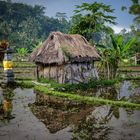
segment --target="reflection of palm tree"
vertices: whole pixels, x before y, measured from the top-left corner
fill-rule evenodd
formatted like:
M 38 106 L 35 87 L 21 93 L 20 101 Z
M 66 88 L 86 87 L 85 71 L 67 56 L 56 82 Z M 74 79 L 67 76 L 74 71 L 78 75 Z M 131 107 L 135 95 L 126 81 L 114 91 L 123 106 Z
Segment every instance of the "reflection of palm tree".
M 112 100 L 118 100 L 118 93 L 115 87 L 103 87 L 105 88 L 100 88 L 98 89 L 99 95 L 99 97 Z
M 74 128 L 74 134 L 72 140 L 77 140 L 81 139 L 86 140 L 107 140 L 107 137 L 111 129 L 103 124 L 105 123 L 103 122 L 101 122 L 97 119 L 93 117 L 91 118 L 90 118 L 86 120 L 82 121 L 82 122 L 78 127 Z
M 110 120 L 111 120 L 113 116 L 118 119 L 119 117 L 119 108 L 117 107 L 113 107 L 113 106 L 106 110 L 108 111 L 107 115 L 103 116 L 102 113 L 100 117 L 98 115 L 98 118 L 95 116 L 97 113 L 90 115 L 87 119 L 82 121 L 83 122 L 78 125 L 78 126 L 73 129 L 74 134 L 72 139 L 75 140 L 83 139 L 86 140 L 106 140 L 108 139 L 108 135 L 110 132 L 111 128 L 107 126 L 107 122 L 108 124 Z
M 113 116 L 118 119 L 119 119 L 120 115 L 119 111 L 119 107 L 111 106 L 108 113 L 104 118 L 106 121 L 107 123 L 110 119 L 111 121 L 111 119 Z

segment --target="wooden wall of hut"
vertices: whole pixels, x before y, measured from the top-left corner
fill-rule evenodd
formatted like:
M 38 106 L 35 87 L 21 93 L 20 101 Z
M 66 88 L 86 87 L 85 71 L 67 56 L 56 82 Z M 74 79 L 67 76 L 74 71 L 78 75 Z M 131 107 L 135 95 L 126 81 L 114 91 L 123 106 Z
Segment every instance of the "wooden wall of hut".
M 38 65 L 39 69 L 38 67 L 38 73 L 39 77 L 43 77 L 48 79 L 52 79 L 58 82 L 59 83 L 73 83 L 86 82 L 90 79 L 93 78 L 97 78 L 98 80 L 98 74 L 96 68 L 94 68 L 93 64 L 87 63 L 71 63 L 73 64 L 69 63 L 71 64 L 59 65 L 53 65 L 48 66 Z
M 136 53 L 134 57 L 133 56 L 135 63 L 135 65 L 140 64 L 140 53 Z
M 136 57 L 137 61 L 137 64 L 140 64 L 140 53 L 138 53 Z

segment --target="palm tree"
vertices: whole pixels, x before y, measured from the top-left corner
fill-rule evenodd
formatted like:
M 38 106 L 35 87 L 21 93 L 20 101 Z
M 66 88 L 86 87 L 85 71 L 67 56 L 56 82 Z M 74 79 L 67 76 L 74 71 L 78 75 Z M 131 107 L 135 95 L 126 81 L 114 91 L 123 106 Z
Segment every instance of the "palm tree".
M 80 6 L 76 6 L 75 14 L 72 18 L 73 25 L 70 32 L 73 33 L 78 33 L 86 37 L 88 40 L 92 38 L 92 34 L 95 32 L 103 31 L 106 30 L 107 26 L 105 25 L 106 23 L 115 24 L 115 17 L 108 15 L 114 11 L 114 9 L 111 9 L 109 5 L 104 5 L 106 4 L 100 3 L 95 2 L 91 4 L 85 3 L 84 3 Z

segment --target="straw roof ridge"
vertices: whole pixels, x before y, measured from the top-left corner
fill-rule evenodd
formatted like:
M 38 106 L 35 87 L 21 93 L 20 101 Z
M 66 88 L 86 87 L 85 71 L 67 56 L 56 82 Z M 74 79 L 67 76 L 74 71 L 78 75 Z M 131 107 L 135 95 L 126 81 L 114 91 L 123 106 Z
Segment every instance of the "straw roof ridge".
M 30 59 L 32 61 L 45 64 L 50 64 L 55 63 L 59 64 L 73 62 L 87 62 L 100 59 L 100 57 L 96 50 L 95 46 L 91 46 L 86 39 L 82 36 L 78 34 L 64 34 L 60 32 L 52 32 L 47 39 L 48 40 L 45 40 L 43 44 L 41 44 L 39 48 L 38 48 L 31 54 Z

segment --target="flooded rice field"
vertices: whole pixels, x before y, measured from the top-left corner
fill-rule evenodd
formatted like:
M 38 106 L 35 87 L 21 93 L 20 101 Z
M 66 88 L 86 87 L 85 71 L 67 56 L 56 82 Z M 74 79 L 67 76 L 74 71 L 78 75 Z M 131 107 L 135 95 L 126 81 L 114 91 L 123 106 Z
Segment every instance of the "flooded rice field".
M 79 103 L 65 99 L 61 99 L 56 97 L 46 96 L 42 94 L 36 92 L 32 89 L 23 89 L 19 88 L 13 89 L 2 89 L 1 87 L 0 92 L 0 140 L 140 140 L 140 110 L 135 110 L 104 105 L 100 106 L 88 105 L 81 103 Z M 112 91 L 110 86 L 107 93 L 102 89 L 98 89 L 93 96 L 103 97 L 115 100 L 127 100 L 131 102 L 140 103 L 140 89 L 139 82 L 133 82 L 125 81 L 117 86 L 114 93 L 109 91 Z M 106 93 L 108 95 L 103 96 Z
M 35 80 L 36 78 L 36 72 L 35 74 L 36 67 L 32 66 L 32 64 L 27 64 L 30 66 L 24 66 L 24 63 L 26 62 L 20 62 L 21 67 L 18 66 L 17 68 L 16 65 L 13 69 L 14 73 L 14 78 L 17 79 L 28 80 L 26 79 Z M 3 79 L 3 75 L 4 75 L 3 71 L 3 67 L 1 65 L 0 67 L 0 79 Z M 16 62 L 12 62 L 14 63 L 15 66 L 16 64 Z
M 47 136 L 46 133 L 47 131 L 44 125 L 33 115 L 28 106 L 29 103 L 33 103 L 35 100 L 35 95 L 33 91 L 33 89 L 22 89 L 18 88 L 13 91 L 14 97 L 13 95 L 12 100 L 10 99 L 8 99 L 3 96 L 0 97 L 3 98 L 3 107 L 1 107 L 0 118 L 0 140 L 34 140 L 43 139 L 45 140 Z M 6 93 L 2 93 L 3 91 L 1 90 L 1 95 L 3 95 Z M 6 92 L 5 90 L 4 92 Z M 10 94 L 9 92 L 8 94 Z
M 91 91 L 91 92 L 87 93 L 83 93 L 81 94 L 85 95 L 100 97 L 105 99 L 118 100 L 123 100 L 135 103 L 140 103 L 140 81 L 123 81 L 123 82 L 116 85 L 117 86 L 110 87 L 106 87 L 96 88 Z

